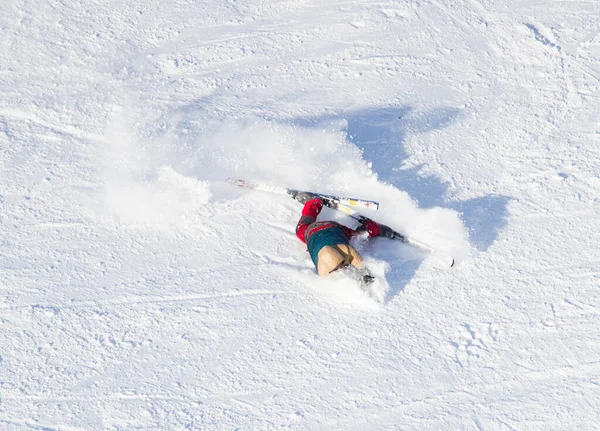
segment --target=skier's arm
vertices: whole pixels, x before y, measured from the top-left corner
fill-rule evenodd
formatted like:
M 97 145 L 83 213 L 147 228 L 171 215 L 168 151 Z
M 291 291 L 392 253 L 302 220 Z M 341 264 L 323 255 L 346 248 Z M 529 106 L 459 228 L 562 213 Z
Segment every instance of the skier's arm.
M 302 215 L 297 225 L 296 230 L 296 235 L 302 242 L 306 242 L 305 237 L 305 233 L 307 229 L 310 225 L 316 221 L 318 215 L 321 211 L 323 206 L 323 202 L 318 198 L 314 198 L 305 202 L 302 212 Z
M 344 232 L 345 236 L 349 239 L 362 234 L 366 231 L 370 239 L 371 238 L 381 236 L 392 238 L 391 232 L 394 232 L 388 226 L 378 223 L 372 220 L 367 220 L 369 221 L 364 222 L 355 230 L 347 227 L 343 225 L 340 225 Z
M 357 228 L 355 232 L 358 234 L 367 231 L 370 238 L 381 236 L 389 238 L 393 238 L 393 230 L 389 227 L 385 225 L 376 222 L 372 220 L 367 220 L 369 221 L 364 222 L 361 226 Z
M 367 232 L 367 233 L 370 238 L 382 235 L 381 233 L 380 226 L 383 226 L 371 220 L 364 223 L 355 230 L 343 225 L 340 226 L 344 232 L 345 236 L 349 239 L 362 234 L 363 232 Z

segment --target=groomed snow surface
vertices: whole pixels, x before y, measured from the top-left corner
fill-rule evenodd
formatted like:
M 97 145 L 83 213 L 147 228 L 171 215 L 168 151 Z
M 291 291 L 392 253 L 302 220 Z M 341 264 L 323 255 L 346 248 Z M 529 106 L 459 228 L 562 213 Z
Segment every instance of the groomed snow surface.
M 0 8 L 0 428 L 4 430 L 600 430 L 600 29 L 599 1 L 466 0 L 378 1 L 301 0 L 61 1 L 5 0 Z M 384 301 L 376 302 L 345 277 L 319 279 L 294 231 L 302 206 L 288 197 L 235 188 L 223 182 L 229 175 L 301 189 L 379 200 L 382 208 L 369 216 L 456 256 L 458 265 L 450 270 L 439 257 L 384 238 L 357 244 L 378 279 L 374 288 Z M 323 214 L 354 227 L 351 219 L 327 209 Z

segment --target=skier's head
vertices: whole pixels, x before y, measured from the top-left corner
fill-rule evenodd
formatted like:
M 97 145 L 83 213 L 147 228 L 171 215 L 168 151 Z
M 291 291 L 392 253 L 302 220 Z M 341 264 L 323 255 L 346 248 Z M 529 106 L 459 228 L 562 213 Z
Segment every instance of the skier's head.
M 318 254 L 317 269 L 319 275 L 324 276 L 336 271 L 348 265 L 352 265 L 360 269 L 363 267 L 363 263 L 362 258 L 358 252 L 351 246 L 343 244 L 339 244 L 334 246 L 326 246 L 321 249 Z

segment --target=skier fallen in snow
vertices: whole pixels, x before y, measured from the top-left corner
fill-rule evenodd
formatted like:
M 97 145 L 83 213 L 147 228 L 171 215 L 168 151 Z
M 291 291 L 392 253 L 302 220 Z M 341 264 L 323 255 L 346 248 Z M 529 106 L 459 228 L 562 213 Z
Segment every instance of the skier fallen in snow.
M 316 221 L 323 207 L 323 200 L 309 192 L 299 192 L 293 197 L 304 205 L 301 217 L 296 228 L 296 235 L 303 242 L 307 244 L 308 251 L 319 275 L 325 276 L 343 268 L 348 268 L 356 272 L 357 278 L 363 283 L 368 284 L 374 280 L 365 265 L 361 256 L 349 243 L 350 239 L 367 231 L 369 238 L 380 236 L 393 238 L 393 230 L 387 226 L 368 220 L 355 230 L 334 221 Z
M 230 177 L 227 182 L 235 186 L 279 194 L 287 194 L 305 205 L 296 232 L 301 241 L 307 244 L 310 254 L 319 275 L 326 275 L 338 269 L 347 268 L 350 275 L 367 283 L 373 280 L 357 251 L 349 245 L 349 239 L 361 233 L 366 231 L 370 237 L 383 236 L 390 239 L 397 240 L 427 252 L 434 253 L 446 259 L 450 267 L 454 267 L 455 261 L 452 255 L 434 248 L 422 242 L 395 231 L 389 227 L 375 222 L 353 210 L 351 206 L 373 209 L 378 209 L 378 202 L 368 200 L 344 197 L 308 192 Z M 341 212 L 360 222 L 362 226 L 354 230 L 333 221 L 316 222 L 316 218 L 324 205 Z M 321 231 L 325 233 L 313 236 Z

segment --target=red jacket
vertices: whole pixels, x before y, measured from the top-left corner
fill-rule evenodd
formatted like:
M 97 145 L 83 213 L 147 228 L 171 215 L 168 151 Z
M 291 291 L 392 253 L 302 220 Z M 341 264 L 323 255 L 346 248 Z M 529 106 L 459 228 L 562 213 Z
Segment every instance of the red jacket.
M 302 211 L 302 215 L 296 227 L 296 235 L 302 242 L 307 243 L 309 237 L 316 232 L 329 228 L 338 228 L 343 230 L 345 236 L 349 239 L 359 234 L 365 230 L 368 231 L 369 237 L 374 237 L 380 235 L 380 229 L 378 223 L 371 221 L 366 223 L 363 229 L 355 230 L 334 221 L 330 221 L 316 222 L 317 216 L 321 212 L 323 205 L 322 200 L 315 198 L 306 202 Z

